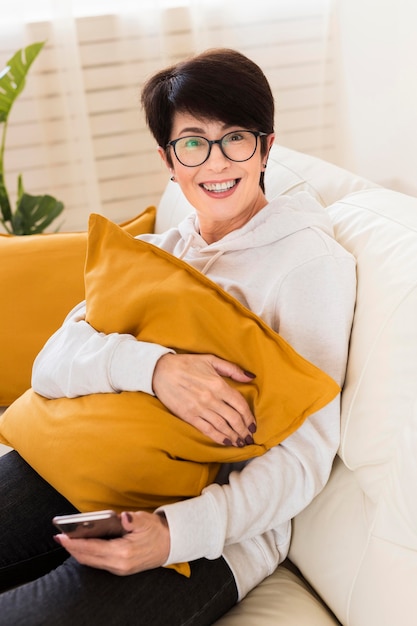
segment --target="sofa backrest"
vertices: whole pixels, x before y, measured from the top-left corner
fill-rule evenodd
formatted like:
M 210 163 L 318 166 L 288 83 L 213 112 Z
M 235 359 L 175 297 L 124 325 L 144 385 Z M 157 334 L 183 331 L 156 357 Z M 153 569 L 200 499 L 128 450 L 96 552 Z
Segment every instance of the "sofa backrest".
M 368 466 L 368 472 L 358 474 L 358 480 L 372 501 L 377 501 L 389 487 L 386 479 L 389 468 L 384 465 L 391 462 L 401 448 L 404 426 L 411 426 L 412 415 L 417 409 L 417 199 L 388 189 L 369 189 L 346 197 L 329 207 L 337 239 L 356 257 L 358 278 L 357 299 L 349 356 L 349 362 L 343 395 L 341 456 L 346 466 L 353 470 Z M 403 453 L 397 471 L 407 460 Z M 417 437 L 417 430 L 408 432 L 407 437 Z M 412 468 L 403 468 L 410 476 Z M 417 496 L 413 503 L 417 514 Z M 417 462 L 413 460 L 414 469 L 417 473 Z
M 350 626 L 391 625 L 412 626 L 416 623 L 417 599 L 414 588 L 417 577 L 417 307 L 417 198 L 381 188 L 363 190 L 349 195 L 328 207 L 334 225 L 336 237 L 357 259 L 358 290 L 347 372 L 342 398 L 342 430 L 339 456 L 328 484 L 312 504 L 295 520 L 291 556 L 342 622 Z

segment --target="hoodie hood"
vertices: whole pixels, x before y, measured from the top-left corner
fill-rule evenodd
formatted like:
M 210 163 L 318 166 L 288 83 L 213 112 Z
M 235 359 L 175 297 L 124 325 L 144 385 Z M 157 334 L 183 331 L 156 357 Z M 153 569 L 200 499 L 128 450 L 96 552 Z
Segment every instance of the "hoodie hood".
M 333 229 L 330 218 L 321 205 L 311 196 L 305 192 L 300 192 L 292 196 L 281 196 L 269 203 L 241 228 L 233 231 L 221 239 L 208 245 L 199 233 L 198 217 L 194 212 L 181 222 L 178 227 L 181 238 L 176 247 L 175 255 L 184 259 L 198 255 L 201 261 L 198 268 L 201 272 L 206 273 L 219 257 L 228 252 L 265 246 L 308 228 L 317 229 L 333 238 Z

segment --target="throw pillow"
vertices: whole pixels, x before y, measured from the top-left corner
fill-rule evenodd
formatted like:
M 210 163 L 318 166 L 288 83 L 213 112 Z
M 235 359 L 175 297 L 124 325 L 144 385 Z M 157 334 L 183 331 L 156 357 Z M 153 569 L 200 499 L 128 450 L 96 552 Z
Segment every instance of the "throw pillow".
M 76 304 L 84 299 L 84 270 L 87 242 L 87 232 L 20 236 L 0 235 L 0 282 L 2 297 L 0 311 L 0 405 L 8 405 L 30 387 L 32 365 L 34 359 L 47 340 L 59 327 L 68 313 Z M 140 215 L 120 226 L 127 232 L 136 235 L 153 231 L 156 212 L 155 207 L 149 207 Z
M 127 392 L 48 400 L 29 390 L 0 417 L 0 439 L 18 450 L 31 466 L 81 511 L 104 508 L 153 510 L 159 505 L 198 495 L 205 486 L 214 480 L 221 463 L 239 461 L 260 455 L 295 431 L 310 414 L 320 409 L 339 393 L 339 387 L 332 379 L 297 353 L 260 319 L 209 279 L 186 263 L 150 244 L 134 238 L 101 216 L 91 216 L 85 276 L 87 321 L 102 333 L 130 333 L 140 340 L 161 343 L 182 352 L 213 353 L 256 373 L 256 378 L 248 384 L 229 382 L 238 388 L 248 401 L 258 421 L 254 445 L 238 448 L 218 445 L 193 427 L 174 416 L 154 397 L 140 392 Z

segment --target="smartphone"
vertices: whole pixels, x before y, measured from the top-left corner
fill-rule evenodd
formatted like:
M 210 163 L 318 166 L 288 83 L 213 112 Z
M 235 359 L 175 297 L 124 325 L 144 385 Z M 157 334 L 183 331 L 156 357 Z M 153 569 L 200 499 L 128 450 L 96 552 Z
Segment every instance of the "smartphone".
M 70 538 L 113 538 L 120 537 L 126 533 L 121 523 L 120 517 L 113 510 L 102 510 L 93 512 L 75 514 L 59 516 L 55 516 L 52 521 L 55 526 L 63 533 L 67 534 Z

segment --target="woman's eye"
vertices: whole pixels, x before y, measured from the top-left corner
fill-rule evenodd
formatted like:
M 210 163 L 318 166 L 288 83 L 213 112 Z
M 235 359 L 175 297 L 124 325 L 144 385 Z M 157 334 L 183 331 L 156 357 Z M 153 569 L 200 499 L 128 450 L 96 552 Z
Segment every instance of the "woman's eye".
M 235 133 L 228 136 L 227 139 L 228 142 L 232 142 L 241 141 L 243 138 L 242 134 L 238 133 Z
M 191 149 L 199 147 L 202 145 L 202 141 L 198 138 L 190 138 L 185 141 L 185 146 L 187 149 Z

